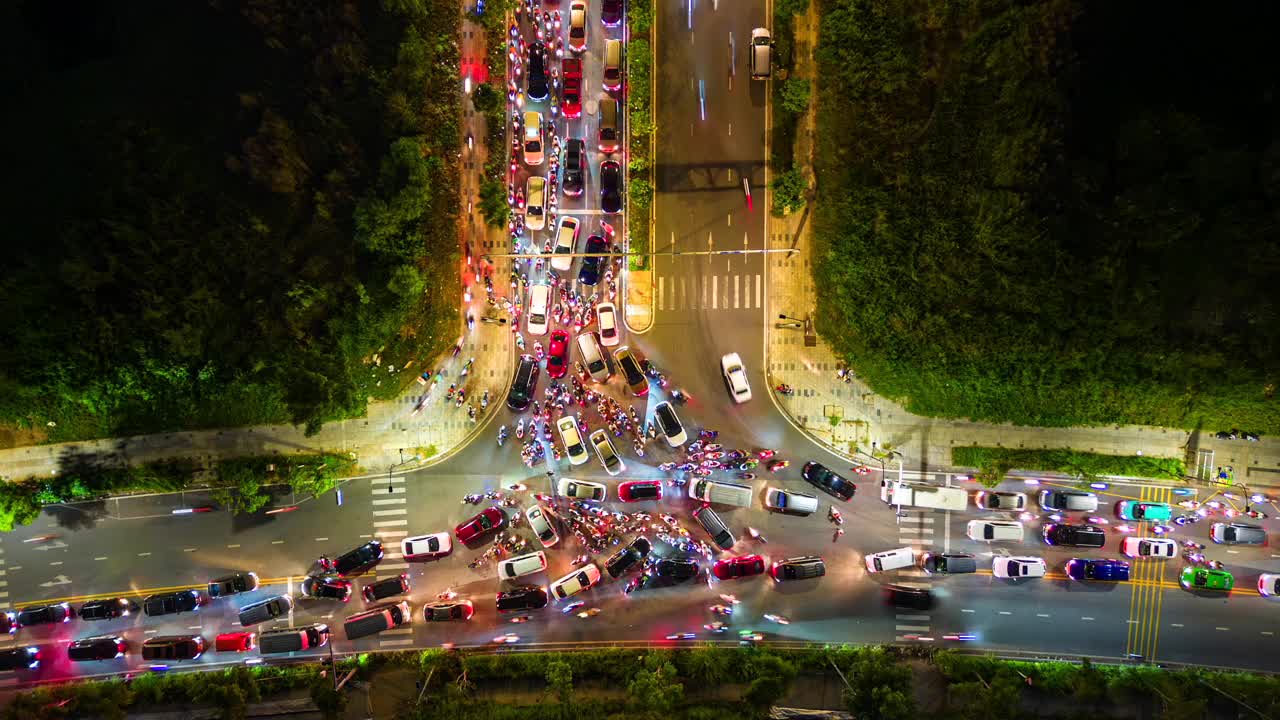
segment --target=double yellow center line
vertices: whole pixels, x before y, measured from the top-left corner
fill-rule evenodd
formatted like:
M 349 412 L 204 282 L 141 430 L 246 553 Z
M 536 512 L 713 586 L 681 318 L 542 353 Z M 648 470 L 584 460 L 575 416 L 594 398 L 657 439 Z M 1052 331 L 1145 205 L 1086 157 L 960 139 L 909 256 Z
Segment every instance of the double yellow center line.
M 1126 655 L 1139 655 L 1149 662 L 1153 662 L 1157 655 L 1163 594 L 1166 587 L 1164 576 L 1167 565 L 1177 559 L 1155 559 L 1136 557 L 1131 562 L 1131 582 L 1132 590 L 1128 625 Z M 1140 493 L 1140 500 L 1172 504 L 1172 493 L 1170 488 L 1143 486 Z M 1153 537 L 1152 523 L 1141 522 L 1133 536 L 1140 538 Z M 1178 587 L 1176 581 L 1168 587 Z

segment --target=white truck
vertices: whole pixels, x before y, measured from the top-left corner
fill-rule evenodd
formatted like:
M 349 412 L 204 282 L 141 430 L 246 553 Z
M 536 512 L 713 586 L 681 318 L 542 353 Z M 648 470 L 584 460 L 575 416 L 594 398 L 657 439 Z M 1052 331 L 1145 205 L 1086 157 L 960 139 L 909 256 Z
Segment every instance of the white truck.
M 886 480 L 881 480 L 880 491 L 880 499 L 887 504 L 906 507 L 961 511 L 967 507 L 968 493 L 964 488 L 957 488 Z

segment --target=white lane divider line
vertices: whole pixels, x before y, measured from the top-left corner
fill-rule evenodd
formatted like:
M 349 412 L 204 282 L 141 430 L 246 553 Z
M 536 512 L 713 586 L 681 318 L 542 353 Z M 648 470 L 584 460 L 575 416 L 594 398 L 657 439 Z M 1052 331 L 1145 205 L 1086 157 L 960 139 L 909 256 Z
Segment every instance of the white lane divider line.
M 149 552 L 142 552 L 137 554 L 140 557 L 146 557 L 151 555 L 153 553 Z
M 282 544 L 286 541 L 283 540 L 275 540 L 270 543 L 274 545 L 281 544 Z
M 1173 623 L 1172 622 L 1171 627 L 1181 628 L 1185 627 L 1184 624 L 1180 623 Z
M 229 550 L 230 549 L 240 548 L 242 546 L 239 544 L 229 544 L 226 546 Z
M 1096 619 L 1092 617 L 1082 616 L 1081 619 L 1083 621 L 1093 621 Z
M 193 552 L 197 550 L 197 548 L 184 548 L 183 552 Z
M 1274 634 L 1272 631 L 1261 631 L 1261 634 L 1266 636 L 1270 636 Z
M 1221 631 L 1229 631 L 1229 627 L 1224 627 L 1218 626 L 1220 627 L 1215 627 L 1216 630 Z
M 961 612 L 964 613 L 975 613 L 976 611 L 972 609 L 962 609 Z
M 329 538 L 327 537 L 319 537 L 315 538 L 316 543 L 317 542 L 324 542 L 329 540 Z
M 108 559 L 107 556 L 101 556 L 99 557 L 95 557 L 94 559 L 95 561 L 99 561 Z
M 1050 616 L 1049 614 L 1039 613 L 1036 614 L 1037 617 L 1045 618 L 1049 618 Z
M 1008 616 L 1012 614 L 1010 611 L 999 611 L 999 614 L 1002 615 Z

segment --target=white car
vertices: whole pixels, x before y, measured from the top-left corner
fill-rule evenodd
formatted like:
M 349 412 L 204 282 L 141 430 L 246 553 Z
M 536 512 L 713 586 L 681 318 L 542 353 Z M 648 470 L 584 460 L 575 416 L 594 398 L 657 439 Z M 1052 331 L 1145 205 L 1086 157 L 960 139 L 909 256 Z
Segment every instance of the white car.
M 449 532 L 431 534 L 404 538 L 401 542 L 401 552 L 405 560 L 434 559 L 446 556 L 452 552 L 452 541 Z
M 658 429 L 664 436 L 669 446 L 676 449 L 685 443 L 688 438 L 683 426 L 670 402 L 664 401 L 655 406 L 654 418 Z
M 1023 526 L 1021 522 L 1017 521 L 983 520 L 975 520 L 967 522 L 966 535 L 972 540 L 982 542 L 1021 542 L 1023 538 Z
M 549 311 L 551 292 L 550 286 L 545 284 L 535 284 L 529 287 L 529 294 L 527 316 L 527 330 L 529 334 L 539 336 L 545 335 L 548 331 Z
M 568 29 L 568 47 L 575 52 L 584 52 L 587 43 L 586 28 L 587 5 L 585 0 L 573 0 L 570 5 Z
M 544 161 L 544 149 L 542 119 L 542 114 L 534 111 L 525 111 L 524 116 L 524 130 L 522 146 L 524 161 L 526 165 L 533 166 L 541 165 Z
M 1021 511 L 1027 508 L 1027 494 L 1019 492 L 980 491 L 975 498 L 975 505 L 980 509 L 1002 511 Z
M 569 414 L 557 420 L 557 428 L 566 452 L 572 465 L 581 465 L 589 459 L 588 453 L 584 444 L 575 418 Z
M 525 218 L 525 226 L 531 230 L 542 230 L 545 226 L 545 195 L 546 179 L 539 176 L 529 176 L 527 183 Z
M 752 393 L 741 358 L 737 353 L 729 353 L 722 357 L 720 363 L 723 377 L 733 399 L 738 404 L 744 403 L 752 399 Z
M 599 429 L 590 434 L 590 440 L 600 461 L 609 475 L 615 476 L 626 469 L 625 464 L 618 454 L 608 433 L 604 429 Z
M 562 217 L 559 222 L 556 244 L 553 251 L 554 255 L 550 262 L 551 267 L 559 271 L 566 272 L 571 269 L 573 261 L 572 254 L 575 250 L 579 232 L 579 223 L 577 219 L 570 217 Z
M 1264 597 L 1271 597 L 1276 595 L 1280 595 L 1280 574 L 1268 573 L 1262 573 L 1259 577 L 1257 588 L 1260 595 Z
M 620 335 L 615 304 L 609 302 L 601 302 L 596 305 L 596 313 L 601 344 L 607 347 L 612 347 L 618 345 L 620 341 Z
M 600 501 L 605 501 L 607 494 L 607 488 L 603 484 L 567 478 L 562 478 L 558 483 L 558 493 L 566 498 Z
M 531 529 L 545 548 L 551 548 L 559 542 L 559 537 L 552 525 L 547 511 L 540 505 L 536 504 L 526 510 L 525 516 Z
M 997 556 L 993 558 L 992 573 L 994 577 L 1005 579 L 1035 578 L 1044 577 L 1047 571 L 1047 566 L 1043 558 L 1033 557 L 1009 556 Z
M 500 579 L 511 580 L 520 577 L 544 571 L 547 567 L 547 560 L 543 551 L 536 551 L 527 554 L 510 558 L 500 562 L 498 572 Z
M 574 570 L 551 584 L 549 589 L 556 600 L 562 600 L 578 594 L 599 583 L 601 578 L 601 572 L 594 562 Z
M 1166 559 L 1177 557 L 1179 551 L 1179 546 L 1177 541 L 1167 538 L 1150 538 L 1126 537 L 1122 544 L 1122 551 L 1124 555 L 1133 558 Z

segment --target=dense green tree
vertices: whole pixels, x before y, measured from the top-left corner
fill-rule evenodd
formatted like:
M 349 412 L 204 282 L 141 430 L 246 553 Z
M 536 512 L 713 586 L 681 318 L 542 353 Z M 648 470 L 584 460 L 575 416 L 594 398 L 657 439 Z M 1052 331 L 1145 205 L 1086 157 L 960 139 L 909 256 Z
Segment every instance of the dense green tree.
M 769 184 L 773 206 L 770 211 L 776 216 L 780 217 L 804 207 L 808 188 L 803 172 L 798 167 L 778 174 L 773 177 Z
M 649 717 L 661 717 L 669 713 L 683 702 L 684 686 L 679 682 L 676 668 L 664 653 L 652 652 L 644 656 L 643 665 L 633 676 L 627 687 L 628 693 L 639 708 L 646 712 Z
M 807 78 L 790 77 L 783 81 L 781 90 L 782 98 L 782 109 L 787 112 L 795 114 L 801 114 L 807 111 L 810 102 L 811 84 Z

